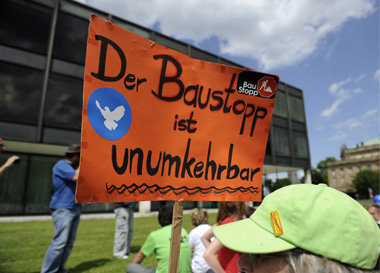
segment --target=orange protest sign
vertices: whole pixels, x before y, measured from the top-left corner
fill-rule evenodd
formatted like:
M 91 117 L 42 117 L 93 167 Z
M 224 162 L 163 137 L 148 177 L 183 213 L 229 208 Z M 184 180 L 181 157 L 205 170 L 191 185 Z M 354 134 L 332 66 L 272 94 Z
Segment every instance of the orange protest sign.
M 81 159 L 76 196 L 77 202 L 108 202 L 154 200 L 260 201 L 261 197 L 262 172 L 266 146 L 279 78 L 278 76 L 198 60 L 140 37 L 98 17 L 92 15 L 89 30 L 84 82 Z

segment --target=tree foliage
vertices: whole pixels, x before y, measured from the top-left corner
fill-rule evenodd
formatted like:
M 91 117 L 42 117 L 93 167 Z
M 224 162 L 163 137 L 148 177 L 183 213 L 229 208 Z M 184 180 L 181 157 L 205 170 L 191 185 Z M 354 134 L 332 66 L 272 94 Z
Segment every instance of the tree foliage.
M 288 178 L 283 178 L 281 179 L 277 179 L 275 183 L 271 185 L 273 186 L 272 187 L 271 192 L 272 192 L 278 189 L 288 185 L 292 184 L 291 180 Z
M 380 175 L 379 171 L 365 170 L 358 172 L 352 182 L 360 198 L 364 199 L 369 198 L 369 188 L 372 188 L 373 192 L 374 195 L 379 193 L 379 186 L 380 188 L 379 181 L 379 175 Z
M 313 173 L 312 176 L 312 181 L 319 181 L 317 180 L 321 178 L 318 176 L 321 176 L 322 181 L 318 183 L 323 183 L 328 185 L 327 167 L 327 163 L 336 161 L 337 160 L 333 157 L 328 157 L 324 160 L 321 160 L 317 165 L 317 171 L 320 173 L 315 173 L 315 176 L 313 180 Z M 316 183 L 312 182 L 314 183 L 312 184 L 318 184 Z
M 311 183 L 317 185 L 322 183 L 328 185 L 329 183 L 328 184 L 327 174 L 325 175 L 318 169 L 316 169 L 312 168 L 310 174 L 311 172 Z M 305 183 L 305 176 L 301 178 L 301 183 Z
M 332 162 L 336 161 L 335 157 L 328 157 L 324 160 L 319 161 L 318 165 L 317 163 L 317 168 L 322 174 L 326 174 L 327 176 L 327 164 L 328 162 Z
M 266 179 L 264 182 L 264 186 L 266 186 L 270 192 L 272 192 L 278 189 L 288 185 L 292 184 L 291 180 L 288 178 L 283 178 L 281 179 L 275 179 L 277 180 L 273 183 L 274 182 L 270 179 Z
M 311 178 L 312 184 L 318 184 L 323 183 L 328 185 L 327 175 L 326 178 L 318 169 L 312 168 L 311 171 Z M 305 183 L 305 177 L 306 176 L 302 177 L 300 182 L 303 183 Z
M 325 175 L 317 169 L 313 169 L 312 168 L 311 173 L 312 184 L 322 184 L 320 183 L 327 184 L 328 186 L 328 182 L 327 175 Z
M 273 184 L 271 179 L 266 179 L 264 182 L 264 186 L 266 186 L 271 193 L 272 191 L 272 184 Z

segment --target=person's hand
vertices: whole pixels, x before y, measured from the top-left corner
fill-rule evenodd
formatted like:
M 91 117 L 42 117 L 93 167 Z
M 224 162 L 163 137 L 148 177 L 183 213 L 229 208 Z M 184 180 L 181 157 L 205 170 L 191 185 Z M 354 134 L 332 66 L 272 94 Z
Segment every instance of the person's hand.
M 19 157 L 14 155 L 15 156 L 12 156 L 9 158 L 8 159 L 1 167 L 0 165 L 0 174 L 4 172 L 3 171 L 9 167 L 13 164 L 14 164 L 15 161 L 19 159 Z
M 8 159 L 5 163 L 4 166 L 6 167 L 10 167 L 16 160 L 21 159 L 17 156 L 14 155 L 9 158 Z

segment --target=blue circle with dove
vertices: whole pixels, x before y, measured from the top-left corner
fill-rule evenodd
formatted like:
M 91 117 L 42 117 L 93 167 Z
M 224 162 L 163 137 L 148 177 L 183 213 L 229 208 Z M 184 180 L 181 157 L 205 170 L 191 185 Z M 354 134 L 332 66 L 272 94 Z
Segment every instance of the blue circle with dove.
M 106 87 L 102 87 L 95 90 L 90 96 L 87 105 L 87 114 L 91 125 L 96 132 L 102 137 L 108 140 L 117 140 L 121 138 L 126 134 L 130 127 L 132 118 L 132 114 L 130 106 L 125 97 L 118 91 L 112 88 Z

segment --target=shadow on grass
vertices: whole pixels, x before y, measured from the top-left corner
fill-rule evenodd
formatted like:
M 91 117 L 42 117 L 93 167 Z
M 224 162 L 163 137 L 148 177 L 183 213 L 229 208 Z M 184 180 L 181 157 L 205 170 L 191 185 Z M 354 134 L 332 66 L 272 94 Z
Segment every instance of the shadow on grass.
M 141 248 L 141 246 L 131 246 L 130 251 L 133 253 L 137 253 Z
M 95 267 L 99 267 L 104 265 L 107 263 L 113 261 L 110 259 L 96 259 L 98 260 L 84 262 L 69 270 L 70 273 L 76 273 L 83 272 Z

